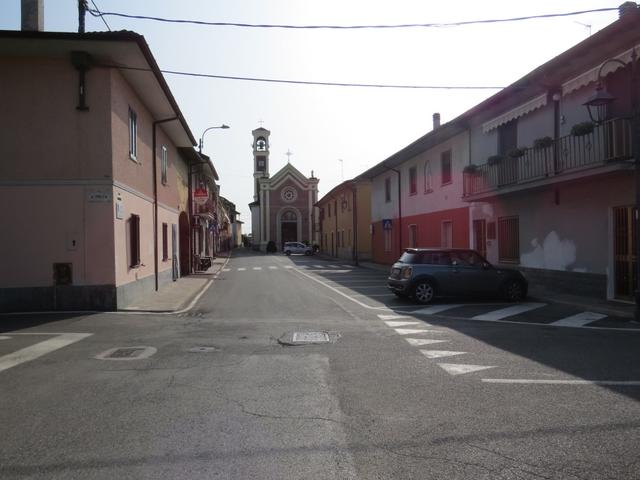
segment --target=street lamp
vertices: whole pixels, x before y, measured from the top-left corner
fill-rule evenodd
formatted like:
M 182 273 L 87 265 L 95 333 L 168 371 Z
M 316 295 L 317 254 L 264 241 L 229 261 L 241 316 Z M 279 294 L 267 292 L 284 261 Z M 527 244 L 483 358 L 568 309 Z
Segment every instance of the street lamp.
M 639 256 L 640 252 L 640 221 L 638 217 L 640 210 L 640 122 L 636 89 L 636 80 L 637 68 L 636 64 L 637 56 L 634 48 L 631 53 L 630 97 L 631 105 L 631 116 L 632 144 L 634 164 L 635 197 L 634 220 L 636 224 L 632 226 L 636 231 L 635 254 L 636 266 L 635 312 L 634 317 L 636 322 L 640 322 L 640 260 Z M 590 118 L 595 124 L 600 125 L 606 121 L 607 107 L 615 101 L 615 97 L 605 90 L 603 83 L 602 72 L 606 64 L 617 63 L 626 68 L 626 63 L 616 57 L 604 61 L 598 71 L 598 82 L 595 93 L 583 104 L 587 107 Z
M 208 128 L 204 130 L 200 138 L 199 145 L 199 153 L 202 153 L 203 141 L 204 136 L 209 130 L 216 129 L 228 129 L 230 128 L 227 124 L 223 124 L 219 126 L 213 126 Z

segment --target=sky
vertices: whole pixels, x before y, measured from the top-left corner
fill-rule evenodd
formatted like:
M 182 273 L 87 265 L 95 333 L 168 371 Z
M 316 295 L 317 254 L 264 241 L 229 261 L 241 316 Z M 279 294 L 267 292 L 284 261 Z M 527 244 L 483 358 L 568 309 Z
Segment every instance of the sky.
M 440 28 L 336 30 L 293 30 L 162 23 L 148 20 L 104 17 L 111 30 L 132 30 L 145 36 L 160 69 L 229 76 L 346 83 L 495 87 L 506 86 L 616 20 L 617 11 L 558 18 Z M 287 163 L 287 151 L 292 152 L 291 163 L 304 174 L 319 177 L 319 198 L 343 181 L 354 177 L 397 152 L 432 129 L 432 113 L 439 112 L 444 124 L 498 91 L 494 89 L 470 90 L 364 88 L 281 84 L 164 75 L 196 140 L 207 127 L 228 124 L 231 129 L 214 129 L 205 134 L 203 152 L 211 157 L 220 177 L 221 195 L 235 203 L 244 223 L 244 233 L 251 232 L 249 203 L 253 201 L 253 179 L 252 130 L 262 125 L 270 131 L 270 170 L 271 176 Z M 624 0 L 541 0 L 531 1 L 477 0 L 436 1 L 428 0 L 322 0 L 92 0 L 100 11 L 199 21 L 268 24 L 311 25 L 368 25 L 420 23 L 442 23 L 526 16 L 618 7 Z M 45 31 L 78 31 L 77 0 L 44 0 Z M 20 29 L 20 0 L 0 0 L 0 30 Z M 101 19 L 86 15 L 86 31 L 108 30 Z

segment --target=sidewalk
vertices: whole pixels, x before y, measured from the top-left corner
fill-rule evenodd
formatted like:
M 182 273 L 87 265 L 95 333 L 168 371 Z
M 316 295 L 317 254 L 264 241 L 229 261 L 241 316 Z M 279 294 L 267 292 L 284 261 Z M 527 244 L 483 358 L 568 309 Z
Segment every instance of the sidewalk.
M 628 319 L 634 319 L 635 304 L 623 302 L 616 302 L 603 299 L 577 295 L 567 294 L 551 291 L 541 286 L 530 286 L 529 291 L 528 300 L 554 304 L 561 304 L 573 306 L 581 309 L 614 317 L 618 317 Z M 360 266 L 366 268 L 374 270 L 388 272 L 390 268 L 390 266 L 368 262 L 360 262 Z
M 118 310 L 124 312 L 174 313 L 186 308 L 209 286 L 211 282 L 229 260 L 230 256 L 230 252 L 223 252 L 213 260 L 212 265 L 207 271 L 198 272 L 161 286 L 159 291 L 140 296 L 135 302 L 127 307 Z

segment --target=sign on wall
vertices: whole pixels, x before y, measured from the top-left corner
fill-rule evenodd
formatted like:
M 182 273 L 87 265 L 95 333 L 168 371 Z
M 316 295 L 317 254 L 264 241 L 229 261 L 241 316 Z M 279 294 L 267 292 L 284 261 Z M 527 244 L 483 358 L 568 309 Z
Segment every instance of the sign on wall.
M 194 200 L 197 205 L 204 205 L 207 201 L 209 198 L 209 194 L 207 190 L 205 189 L 195 189 L 193 195 Z
M 382 220 L 383 230 L 391 230 L 392 228 L 392 219 L 384 219 Z

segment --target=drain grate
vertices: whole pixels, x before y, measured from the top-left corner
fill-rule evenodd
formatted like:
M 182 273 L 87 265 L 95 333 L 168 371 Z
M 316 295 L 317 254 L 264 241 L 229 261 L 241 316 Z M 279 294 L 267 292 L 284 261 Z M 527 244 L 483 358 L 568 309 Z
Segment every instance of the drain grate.
M 333 343 L 340 337 L 340 334 L 336 332 L 316 331 L 307 331 L 305 332 L 288 332 L 281 336 L 277 341 L 282 345 L 288 346 L 303 345 L 311 345 Z
M 95 356 L 96 359 L 105 360 L 136 360 L 148 358 L 157 352 L 157 348 L 146 346 L 134 346 L 132 347 L 118 347 L 107 350 Z

